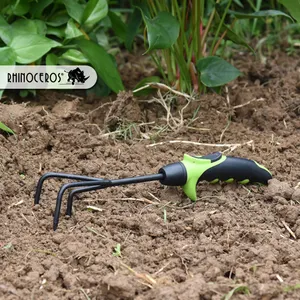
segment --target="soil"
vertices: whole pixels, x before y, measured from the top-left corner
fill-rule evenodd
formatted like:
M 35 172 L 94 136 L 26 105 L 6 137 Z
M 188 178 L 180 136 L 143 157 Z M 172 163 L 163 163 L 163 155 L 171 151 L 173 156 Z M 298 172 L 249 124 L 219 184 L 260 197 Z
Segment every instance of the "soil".
M 0 212 L 1 216 L 0 257 L 0 299 L 135 299 L 139 300 L 162 299 L 171 300 L 220 299 L 227 294 L 227 299 L 299 299 L 300 253 L 300 160 L 299 156 L 300 136 L 300 107 L 299 66 L 293 58 L 277 53 L 263 66 L 252 57 L 236 57 L 236 65 L 244 72 L 244 76 L 229 85 L 223 95 L 210 94 L 191 101 L 180 119 L 179 113 L 186 104 L 184 99 L 172 99 L 169 95 L 165 103 L 172 100 L 171 111 L 172 117 L 167 125 L 165 109 L 153 98 L 135 99 L 130 91 L 103 99 L 86 99 L 52 91 L 42 92 L 26 103 L 16 103 L 7 98 L 0 106 L 0 119 L 18 133 L 14 136 L 0 135 Z M 33 206 L 34 189 L 40 176 L 49 171 L 89 175 L 95 177 L 117 178 L 154 173 L 163 165 L 181 160 L 185 152 L 202 155 L 221 150 L 226 154 L 254 159 L 272 171 L 273 177 L 268 186 L 198 183 L 198 201 L 193 203 L 185 196 L 180 188 L 163 186 L 156 182 L 112 188 L 79 196 L 74 205 L 72 217 L 64 217 L 66 203 L 64 199 L 58 230 L 54 232 L 52 228 L 56 195 L 64 181 L 51 179 L 45 182 L 40 204 Z M 126 72 L 126 66 L 122 71 L 123 78 L 140 79 L 145 73 L 136 74 L 137 67 Z M 190 141 L 196 144 L 172 143 L 154 144 L 173 140 Z M 241 144 L 234 147 L 218 147 L 214 144 Z M 121 251 L 114 251 L 119 243 Z M 87 209 L 89 205 L 98 209 Z

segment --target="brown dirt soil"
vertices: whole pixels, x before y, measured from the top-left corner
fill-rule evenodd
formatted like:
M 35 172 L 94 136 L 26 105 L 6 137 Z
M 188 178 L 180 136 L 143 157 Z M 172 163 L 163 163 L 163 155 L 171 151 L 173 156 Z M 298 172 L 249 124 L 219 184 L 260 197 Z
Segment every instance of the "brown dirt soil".
M 158 103 L 146 103 L 127 92 L 120 93 L 115 101 L 109 98 L 87 103 L 83 99 L 53 92 L 41 95 L 38 100 L 29 104 L 0 104 L 0 119 L 17 131 L 17 136 L 0 135 L 0 212 L 1 216 L 0 255 L 0 299 L 136 299 L 140 300 L 161 299 L 171 300 L 220 299 L 235 287 L 246 286 L 250 294 L 246 295 L 243 288 L 230 299 L 299 299 L 300 253 L 300 187 L 300 160 L 299 156 L 300 136 L 300 108 L 299 67 L 293 58 L 279 55 L 272 57 L 264 67 L 251 58 L 241 58 L 236 65 L 243 70 L 245 76 L 229 85 L 227 96 L 207 95 L 192 102 L 184 112 L 184 123 L 171 130 L 166 129 L 165 110 Z M 183 153 L 207 154 L 224 148 L 179 143 L 148 146 L 153 143 L 177 139 L 212 144 L 223 143 L 243 143 L 253 140 L 253 144 L 237 147 L 229 154 L 254 159 L 272 170 L 274 178 L 267 187 L 200 183 L 197 189 L 199 200 L 192 205 L 179 188 L 162 186 L 157 182 L 113 188 L 83 195 L 74 204 L 74 215 L 70 218 L 63 218 L 66 203 L 64 200 L 58 231 L 52 232 L 53 213 L 57 191 L 63 181 L 48 180 L 45 185 L 40 204 L 34 207 L 33 199 L 36 182 L 42 174 L 49 171 L 64 172 L 111 178 L 118 178 L 157 172 L 160 166 L 183 159 Z M 184 100 L 172 104 L 172 112 L 178 119 L 178 112 L 185 104 Z M 121 256 L 114 256 L 113 251 L 117 244 L 121 244 Z M 103 211 L 88 211 L 87 205 L 97 206 Z M 241 107 L 232 107 L 251 102 Z

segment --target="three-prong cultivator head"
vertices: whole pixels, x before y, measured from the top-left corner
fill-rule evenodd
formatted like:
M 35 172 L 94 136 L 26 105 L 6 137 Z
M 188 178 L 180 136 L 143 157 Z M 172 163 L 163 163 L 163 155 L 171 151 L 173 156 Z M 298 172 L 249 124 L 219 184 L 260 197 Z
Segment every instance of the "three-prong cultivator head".
M 203 156 L 193 156 L 185 154 L 184 159 L 180 162 L 169 164 L 161 168 L 157 174 L 146 175 L 112 180 L 72 174 L 50 172 L 43 175 L 39 180 L 36 189 L 34 204 L 39 204 L 43 185 L 46 179 L 55 178 L 72 180 L 77 182 L 66 183 L 62 185 L 57 196 L 53 224 L 53 229 L 56 230 L 58 226 L 62 200 L 65 192 L 71 189 L 68 194 L 67 203 L 66 215 L 71 216 L 72 212 L 73 200 L 76 194 L 98 190 L 110 187 L 124 185 L 154 181 L 158 181 L 162 184 L 170 186 L 182 186 L 184 193 L 193 201 L 197 200 L 196 191 L 196 186 L 199 181 L 207 181 L 213 183 L 220 181 L 229 182 L 236 181 L 242 184 L 252 183 L 267 184 L 272 175 L 266 168 L 254 161 L 249 159 L 225 156 L 218 152 Z

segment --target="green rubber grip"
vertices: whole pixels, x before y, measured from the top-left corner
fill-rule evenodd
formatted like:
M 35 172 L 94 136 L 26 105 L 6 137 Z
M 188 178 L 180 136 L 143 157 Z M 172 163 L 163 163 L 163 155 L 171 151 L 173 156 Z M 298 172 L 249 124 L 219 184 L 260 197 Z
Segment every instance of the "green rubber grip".
M 230 182 L 236 181 L 242 184 L 253 183 L 257 183 L 266 185 L 272 177 L 271 172 L 263 166 L 257 163 L 256 161 L 237 157 L 225 156 L 218 152 L 203 156 L 193 156 L 185 154 L 183 159 L 181 162 L 185 167 L 187 175 L 186 182 L 183 186 L 183 190 L 190 199 L 194 201 L 197 199 L 196 190 L 196 186 L 199 181 L 207 181 L 213 183 L 220 181 L 231 183 Z

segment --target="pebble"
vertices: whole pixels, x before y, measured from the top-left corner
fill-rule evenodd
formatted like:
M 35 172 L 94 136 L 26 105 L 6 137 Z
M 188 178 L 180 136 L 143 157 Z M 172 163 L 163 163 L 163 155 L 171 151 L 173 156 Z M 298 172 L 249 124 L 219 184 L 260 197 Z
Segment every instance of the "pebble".
M 284 198 L 287 199 L 291 199 L 291 197 L 294 191 L 294 189 L 290 187 L 290 185 L 286 182 L 280 182 L 280 181 L 276 179 L 273 179 L 269 181 L 269 183 L 267 191 L 267 197 L 273 199 L 274 199 L 275 196 L 279 196 Z
M 57 244 L 61 244 L 65 239 L 65 235 L 61 233 L 55 233 L 52 238 L 52 241 Z

